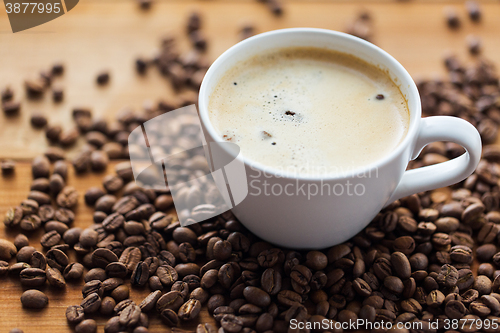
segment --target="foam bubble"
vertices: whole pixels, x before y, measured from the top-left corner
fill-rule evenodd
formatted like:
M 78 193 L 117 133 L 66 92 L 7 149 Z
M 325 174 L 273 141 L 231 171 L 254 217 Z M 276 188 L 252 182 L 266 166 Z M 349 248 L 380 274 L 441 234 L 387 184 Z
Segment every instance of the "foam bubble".
M 319 170 L 329 173 L 333 170 L 354 168 L 372 163 L 394 150 L 406 135 L 409 124 L 409 114 L 406 101 L 399 89 L 383 71 L 354 57 L 345 54 L 318 48 L 287 48 L 254 57 L 235 66 L 223 76 L 210 96 L 209 107 L 210 118 L 220 135 L 231 135 L 231 141 L 239 144 L 243 155 L 258 162 L 278 169 L 295 168 L 301 173 L 311 174 Z M 381 101 L 375 97 L 379 94 L 385 95 Z M 264 131 L 271 136 L 262 136 Z

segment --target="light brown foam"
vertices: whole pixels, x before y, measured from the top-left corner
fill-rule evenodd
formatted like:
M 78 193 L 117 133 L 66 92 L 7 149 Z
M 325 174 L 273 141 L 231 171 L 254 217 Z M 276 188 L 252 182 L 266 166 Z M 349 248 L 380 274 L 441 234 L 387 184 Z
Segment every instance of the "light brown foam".
M 406 100 L 399 89 L 383 71 L 353 56 L 325 49 L 295 47 L 272 51 L 239 63 L 228 71 L 219 81 L 211 94 L 208 107 L 210 119 L 219 134 L 227 140 L 237 143 L 245 157 L 277 169 L 306 174 L 332 174 L 351 171 L 376 161 L 393 151 L 406 135 L 409 125 L 409 114 Z M 385 99 L 379 100 L 375 97 L 381 93 Z

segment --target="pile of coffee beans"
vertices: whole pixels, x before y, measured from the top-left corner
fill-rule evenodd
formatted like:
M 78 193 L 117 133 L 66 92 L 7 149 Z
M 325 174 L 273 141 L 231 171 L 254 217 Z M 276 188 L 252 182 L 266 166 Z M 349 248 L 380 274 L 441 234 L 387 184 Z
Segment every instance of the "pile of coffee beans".
M 195 332 L 308 332 L 322 329 L 291 329 L 291 321 L 317 326 L 326 319 L 333 321 L 331 332 L 344 331 L 333 323 L 350 323 L 362 318 L 365 322 L 421 323 L 421 329 L 397 329 L 398 332 L 498 332 L 494 327 L 478 326 L 485 320 L 500 320 L 500 147 L 495 145 L 500 121 L 500 96 L 499 79 L 492 64 L 479 56 L 472 66 L 463 66 L 454 55 L 444 59 L 450 79 L 418 81 L 424 114 L 457 116 L 469 121 L 478 128 L 484 145 L 483 158 L 474 174 L 452 187 L 417 194 L 398 200 L 379 213 L 367 228 L 347 242 L 321 251 L 297 251 L 280 248 L 259 239 L 244 228 L 230 212 L 184 227 L 171 212 L 173 202 L 169 187 L 161 188 L 134 181 L 130 162 L 116 164 L 114 173 L 105 175 L 101 187 L 90 187 L 83 196 L 86 204 L 94 208 L 93 224 L 85 229 L 72 227 L 80 194 L 67 183 L 68 166 L 62 148 L 54 146 L 32 161 L 33 180 L 28 198 L 7 212 L 4 221 L 6 227 L 20 232 L 13 243 L 0 239 L 0 275 L 15 275 L 27 289 L 20 298 L 24 308 L 40 309 L 50 304 L 47 296 L 38 289 L 47 284 L 62 289 L 69 280 L 82 280 L 82 303 L 69 306 L 66 312 L 67 323 L 78 333 L 96 332 L 96 316 L 109 317 L 103 331 L 145 333 L 151 317 L 157 317 L 174 330 L 184 322 L 199 321 L 201 309 L 207 309 L 218 325 L 200 323 Z M 72 145 L 83 132 L 87 143 L 72 163 L 77 172 L 107 170 L 108 159 L 121 159 L 140 152 L 127 144 L 130 132 L 146 120 L 192 102 L 186 101 L 148 105 L 140 112 L 124 109 L 113 123 L 93 119 L 91 109 L 74 108 L 75 129 L 63 131 L 61 127 L 49 125 L 46 129 L 48 139 L 62 146 Z M 152 63 L 180 87 L 192 85 L 186 78 L 205 71 L 207 67 L 200 56 L 206 45 L 200 32 L 201 20 L 198 14 L 192 14 L 186 28 L 195 50 L 179 57 L 172 38 L 164 39 L 161 54 L 152 61 L 136 60 L 137 69 L 142 73 Z M 437 142 L 427 146 L 417 160 L 411 162 L 410 168 L 439 163 L 463 154 L 463 148 L 455 144 Z M 187 217 L 211 202 L 210 191 L 200 183 L 184 188 L 183 198 L 189 208 L 181 213 Z M 191 180 L 207 170 L 197 152 L 186 157 L 191 172 L 177 174 L 178 179 Z M 40 241 L 43 251 L 36 250 L 24 235 L 41 228 L 46 230 Z M 357 34 L 369 38 L 366 27 L 370 15 L 360 14 Z M 446 320 L 475 320 L 464 328 L 445 329 Z M 147 288 L 151 292 L 143 299 L 133 299 L 133 290 L 137 288 Z M 154 131 L 152 139 L 162 143 L 171 139 L 164 131 Z M 178 123 L 170 125 L 188 131 L 192 123 Z M 2 94 L 2 101 L 10 101 L 13 94 L 6 90 Z M 53 67 L 52 74 L 62 73 L 63 66 Z M 242 36 L 252 35 L 253 28 L 242 30 Z M 29 83 L 29 90 L 35 92 L 36 85 Z M 438 321 L 437 329 L 429 323 Z

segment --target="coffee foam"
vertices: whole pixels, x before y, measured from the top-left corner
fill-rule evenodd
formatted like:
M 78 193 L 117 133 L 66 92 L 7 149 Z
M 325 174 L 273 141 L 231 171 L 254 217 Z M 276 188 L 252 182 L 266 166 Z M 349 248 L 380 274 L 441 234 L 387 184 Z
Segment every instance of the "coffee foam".
M 376 161 L 393 151 L 406 135 L 409 125 L 409 114 L 406 100 L 399 89 L 383 71 L 355 57 L 343 53 L 317 48 L 287 48 L 268 52 L 239 63 L 228 71 L 220 80 L 211 94 L 208 108 L 210 119 L 219 134 L 226 140 L 237 143 L 245 157 L 276 169 L 310 175 L 317 174 L 333 174 L 349 171 Z M 375 97 L 381 93 L 385 99 L 379 100 Z

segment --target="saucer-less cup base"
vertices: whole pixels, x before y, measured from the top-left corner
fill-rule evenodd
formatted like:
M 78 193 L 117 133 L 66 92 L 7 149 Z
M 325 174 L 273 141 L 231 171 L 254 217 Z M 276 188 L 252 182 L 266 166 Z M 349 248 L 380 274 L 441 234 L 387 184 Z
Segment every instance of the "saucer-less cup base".
M 322 47 L 354 55 L 385 70 L 398 85 L 407 100 L 410 113 L 410 127 L 407 135 L 401 144 L 391 153 L 373 164 L 348 174 L 329 177 L 305 177 L 297 178 L 289 174 L 276 174 L 263 165 L 239 156 L 245 164 L 249 192 L 246 198 L 233 209 L 234 214 L 248 229 L 263 239 L 281 246 L 297 249 L 319 249 L 331 246 L 345 241 L 362 231 L 382 208 L 399 198 L 424 191 L 447 186 L 463 180 L 472 173 L 480 160 L 481 144 L 479 133 L 470 123 L 455 117 L 430 117 L 422 119 L 420 99 L 416 86 L 409 74 L 392 56 L 376 46 L 351 35 L 328 30 L 308 28 L 296 28 L 268 32 L 247 39 L 230 48 L 213 63 L 203 80 L 199 97 L 199 111 L 206 140 L 210 143 L 224 142 L 210 122 L 207 106 L 212 90 L 224 73 L 238 62 L 269 49 L 296 46 Z M 446 162 L 405 172 L 408 162 L 417 157 L 424 146 L 433 141 L 451 141 L 461 145 L 467 150 L 462 156 Z M 263 191 L 265 181 L 267 192 Z

